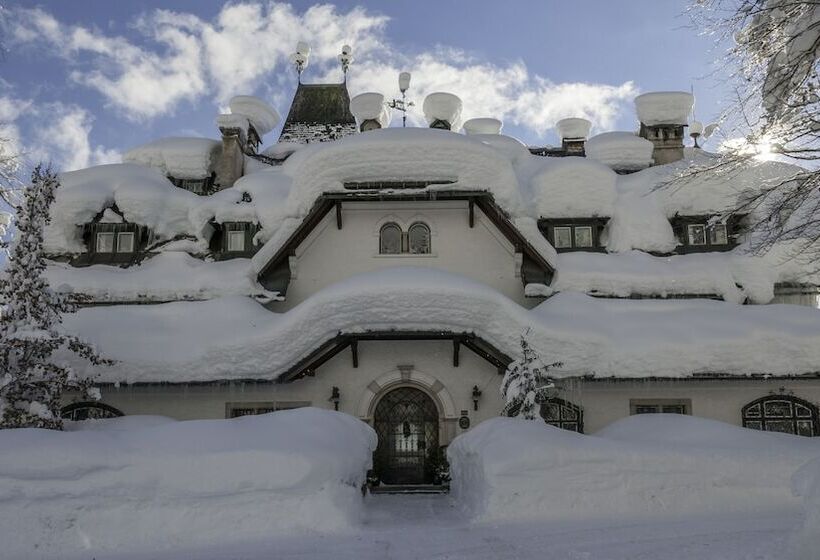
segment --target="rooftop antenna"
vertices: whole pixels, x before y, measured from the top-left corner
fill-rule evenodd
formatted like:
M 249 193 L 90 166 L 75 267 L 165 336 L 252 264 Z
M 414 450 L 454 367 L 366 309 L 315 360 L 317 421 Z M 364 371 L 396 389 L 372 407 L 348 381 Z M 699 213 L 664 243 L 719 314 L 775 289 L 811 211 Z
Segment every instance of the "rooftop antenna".
M 408 72 L 401 72 L 398 77 L 399 87 L 402 96 L 401 100 L 394 99 L 387 103 L 388 108 L 399 110 L 403 113 L 402 120 L 402 128 L 406 127 L 406 114 L 409 107 L 414 106 L 414 102 L 406 100 L 406 93 L 410 86 L 411 74 Z
M 352 48 L 348 45 L 344 45 L 341 50 L 341 54 L 337 56 L 341 65 L 344 77 L 344 81 L 346 84 L 347 75 L 350 65 L 354 60 L 352 53 Z
M 300 40 L 297 44 L 296 52 L 292 54 L 290 58 L 297 72 L 298 78 L 298 82 L 301 83 L 301 75 L 308 65 L 310 51 L 310 47 L 308 43 Z

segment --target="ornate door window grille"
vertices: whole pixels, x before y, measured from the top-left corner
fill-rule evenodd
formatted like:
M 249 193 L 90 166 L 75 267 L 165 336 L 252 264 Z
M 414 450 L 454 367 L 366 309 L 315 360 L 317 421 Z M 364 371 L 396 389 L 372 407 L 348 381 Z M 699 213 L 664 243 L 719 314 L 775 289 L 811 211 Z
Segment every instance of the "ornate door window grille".
M 758 430 L 787 433 L 805 436 L 820 436 L 820 415 L 818 411 L 818 407 L 807 401 L 791 395 L 771 395 L 753 401 L 742 408 L 742 422 L 744 427 Z
M 436 405 L 428 395 L 419 389 L 405 387 L 394 390 L 386 394 L 377 405 L 374 415 L 374 426 L 379 438 L 378 446 L 374 458 L 374 470 L 381 481 L 386 484 L 429 484 L 433 482 L 435 465 L 433 459 L 438 451 L 438 411 Z
M 101 419 L 121 417 L 125 415 L 121 411 L 109 405 L 97 402 L 90 401 L 88 402 L 81 402 L 73 403 L 62 408 L 60 415 L 63 420 L 80 421 L 94 419 Z
M 559 398 L 550 398 L 541 403 L 540 408 L 540 414 L 547 424 L 571 431 L 583 433 L 583 411 L 579 406 Z

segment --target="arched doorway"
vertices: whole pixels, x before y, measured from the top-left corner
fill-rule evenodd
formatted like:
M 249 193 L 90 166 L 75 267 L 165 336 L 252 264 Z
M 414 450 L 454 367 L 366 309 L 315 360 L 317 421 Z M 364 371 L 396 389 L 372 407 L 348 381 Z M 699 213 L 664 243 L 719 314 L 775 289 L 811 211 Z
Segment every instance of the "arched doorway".
M 435 465 L 438 455 L 439 412 L 434 402 L 423 390 L 410 387 L 400 387 L 385 394 L 376 406 L 374 414 L 374 427 L 378 435 L 379 442 L 374 457 L 374 472 L 384 484 L 429 484 L 433 482 Z

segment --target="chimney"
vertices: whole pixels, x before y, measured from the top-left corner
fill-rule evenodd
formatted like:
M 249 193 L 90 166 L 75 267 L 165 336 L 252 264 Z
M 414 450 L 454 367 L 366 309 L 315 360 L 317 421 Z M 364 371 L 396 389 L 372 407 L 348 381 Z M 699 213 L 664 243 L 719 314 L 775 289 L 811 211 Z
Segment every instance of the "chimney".
M 556 124 L 556 130 L 562 142 L 562 148 L 566 155 L 575 156 L 585 156 L 585 143 L 591 127 L 591 121 L 581 118 L 565 118 L 560 120 Z
M 462 102 L 460 98 L 454 94 L 443 92 L 436 92 L 428 95 L 425 99 L 423 105 L 423 111 L 430 128 L 436 128 L 457 131 L 460 126 L 460 119 L 462 107 Z
M 357 95 L 350 100 L 350 111 L 356 120 L 357 125 L 360 132 L 364 132 L 388 127 L 391 115 L 384 101 L 384 96 L 380 93 L 372 92 L 368 92 Z
M 635 100 L 636 109 L 640 124 L 639 136 L 652 142 L 654 146 L 653 155 L 654 165 L 662 165 L 683 159 L 683 148 L 684 130 L 694 103 L 694 96 L 688 92 L 652 92 L 638 96 Z
M 232 186 L 236 180 L 242 176 L 244 171 L 244 154 L 255 155 L 263 136 L 274 128 L 279 122 L 280 118 L 277 112 L 262 100 L 251 96 L 234 96 L 229 103 L 231 113 L 218 115 L 216 122 L 222 137 L 222 150 L 216 166 L 216 183 L 223 189 Z

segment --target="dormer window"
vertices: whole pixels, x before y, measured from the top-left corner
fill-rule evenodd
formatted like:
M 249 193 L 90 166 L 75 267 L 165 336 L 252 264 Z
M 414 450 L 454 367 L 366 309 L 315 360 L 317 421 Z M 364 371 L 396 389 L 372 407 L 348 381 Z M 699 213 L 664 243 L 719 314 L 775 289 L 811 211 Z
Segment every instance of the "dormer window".
M 245 231 L 227 231 L 227 248 L 228 252 L 240 252 L 245 250 Z
M 714 224 L 709 230 L 709 234 L 710 244 L 715 245 L 724 245 L 728 243 L 728 239 L 727 228 L 725 224 Z
M 601 242 L 601 234 L 609 218 L 568 218 L 566 219 L 539 219 L 539 229 L 558 252 L 577 251 L 590 251 L 603 252 L 604 248 Z
M 117 235 L 117 253 L 130 253 L 134 252 L 135 244 L 135 234 L 132 232 L 119 232 Z
M 244 257 L 248 257 L 252 256 L 256 249 L 253 241 L 254 237 L 260 228 L 257 224 L 250 222 L 233 222 L 214 223 L 213 226 L 217 232 L 211 237 L 210 248 L 217 258 L 222 259 Z
M 675 253 L 723 251 L 728 251 L 737 246 L 736 238 L 739 234 L 739 222 L 743 216 L 730 216 L 723 221 L 716 221 L 716 216 L 702 215 L 698 216 L 676 216 L 670 220 L 679 243 Z
M 706 245 L 706 226 L 703 224 L 689 224 L 688 227 L 688 244 L 692 246 L 699 246 Z
M 115 233 L 107 232 L 98 232 L 96 235 L 96 253 L 113 253 L 114 249 Z
M 173 184 L 179 188 L 192 192 L 199 195 L 208 195 L 214 192 L 215 173 L 212 173 L 210 176 L 201 178 L 178 178 L 171 176 L 167 177 Z

